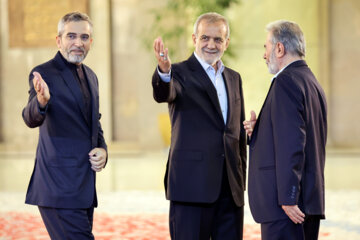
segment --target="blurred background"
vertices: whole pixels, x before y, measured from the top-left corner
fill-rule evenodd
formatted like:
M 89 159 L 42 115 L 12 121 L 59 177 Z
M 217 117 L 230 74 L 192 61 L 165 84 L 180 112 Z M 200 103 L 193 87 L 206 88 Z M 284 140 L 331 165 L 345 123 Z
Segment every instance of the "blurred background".
M 329 163 L 326 167 L 329 174 L 336 170 L 336 179 L 328 177 L 327 181 L 333 186 L 338 186 L 337 182 L 342 181 L 356 188 L 360 188 L 359 174 L 351 174 L 350 171 L 360 170 L 360 160 L 358 156 L 360 148 L 360 127 L 358 123 L 360 115 L 360 80 L 359 56 L 360 52 L 360 1 L 356 0 L 170 0 L 80 0 L 76 1 L 28 0 L 0 0 L 0 164 L 0 190 L 13 191 L 24 191 L 31 173 L 37 141 L 38 129 L 28 129 L 22 120 L 21 112 L 27 102 L 28 92 L 28 75 L 33 67 L 52 58 L 57 52 L 55 41 L 58 20 L 68 12 L 76 10 L 88 13 L 94 24 L 93 46 L 84 62 L 98 74 L 100 89 L 100 110 L 102 114 L 102 124 L 109 147 L 110 167 L 100 174 L 100 179 L 108 182 L 98 185 L 98 189 L 116 190 L 125 186 L 128 181 L 118 172 L 131 173 L 124 168 L 134 166 L 138 174 L 138 165 L 132 161 L 119 170 L 111 169 L 124 157 L 166 152 L 169 143 L 170 129 L 166 104 L 156 104 L 152 97 L 151 76 L 157 64 L 152 50 L 153 39 L 158 36 L 162 36 L 174 62 L 186 59 L 193 51 L 191 35 L 196 17 L 205 11 L 216 11 L 226 16 L 231 24 L 230 47 L 224 56 L 225 64 L 242 74 L 247 117 L 251 109 L 259 112 L 269 87 L 271 76 L 262 57 L 264 52 L 263 46 L 266 36 L 265 27 L 268 22 L 280 19 L 286 19 L 297 22 L 303 30 L 307 45 L 306 60 L 326 92 L 329 110 L 328 153 L 332 156 L 343 155 L 347 161 L 336 162 L 334 171 Z M 166 158 L 156 158 L 161 166 L 166 162 Z M 164 174 L 160 171 L 153 174 L 162 178 Z M 162 188 L 162 180 L 157 184 Z M 352 162 L 347 162 L 354 158 L 358 158 Z M 145 175 L 150 170 L 145 168 Z
M 152 97 L 151 77 L 157 63 L 152 50 L 153 39 L 161 35 L 170 50 L 170 56 L 173 62 L 185 60 L 193 51 L 191 35 L 196 17 L 205 11 L 216 11 L 226 16 L 231 24 L 230 47 L 223 57 L 227 66 L 239 72 L 242 76 L 247 117 L 251 109 L 259 112 L 269 87 L 271 76 L 268 72 L 263 57 L 267 23 L 279 19 L 285 19 L 297 22 L 303 30 L 307 46 L 306 60 L 326 92 L 329 112 L 328 117 L 329 122 L 326 171 L 326 189 L 342 195 L 346 191 L 360 191 L 360 92 L 360 0 L 167 0 L 64 0 L 60 1 L 44 0 L 0 0 L 0 192 L 19 192 L 23 202 L 33 166 L 38 133 L 38 129 L 27 129 L 20 114 L 28 99 L 28 75 L 33 67 L 54 57 L 57 51 L 55 40 L 58 20 L 68 12 L 76 10 L 86 12 L 94 23 L 93 45 L 84 63 L 93 68 L 99 79 L 101 121 L 109 148 L 109 164 L 98 176 L 97 187 L 100 193 L 133 190 L 163 190 L 163 178 L 169 143 L 170 129 L 166 104 L 156 104 Z

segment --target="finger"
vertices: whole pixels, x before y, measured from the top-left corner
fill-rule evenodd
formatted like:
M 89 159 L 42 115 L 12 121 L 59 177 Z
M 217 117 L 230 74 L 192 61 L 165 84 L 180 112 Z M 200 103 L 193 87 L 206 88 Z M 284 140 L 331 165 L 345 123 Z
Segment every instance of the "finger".
M 38 93 L 41 93 L 42 89 L 42 85 L 41 84 L 40 79 L 38 79 L 36 85 L 36 89 Z
M 157 37 L 154 41 L 153 46 L 154 52 L 156 53 L 157 46 L 157 42 L 158 38 Z
M 35 76 L 34 75 L 33 82 L 33 86 L 35 90 L 36 92 L 38 88 L 39 79 Z
M 102 168 L 98 168 L 94 166 L 91 167 L 93 171 L 94 170 L 95 172 L 99 172 L 103 169 Z
M 105 162 L 105 157 L 102 155 L 94 155 L 90 157 L 89 160 L 90 162 L 98 165 L 99 164 Z
M 305 217 L 305 215 L 298 207 L 297 209 L 296 207 L 295 212 L 298 216 Z
M 286 212 L 286 213 L 291 219 L 294 223 L 299 224 L 297 223 L 302 223 L 304 220 L 302 212 L 298 209 L 292 209 Z
M 256 113 L 252 110 L 250 113 L 251 117 L 250 118 L 251 121 L 256 121 Z
M 303 223 L 304 219 L 297 215 L 295 216 L 293 216 L 292 221 L 297 224 L 299 224 Z
M 165 48 L 164 53 L 164 54 L 163 60 L 165 61 L 169 61 L 168 50 L 168 48 Z
M 33 83 L 34 87 L 35 87 L 38 81 L 38 77 L 35 75 L 33 75 Z
M 97 167 L 101 166 L 101 162 L 97 160 L 93 159 L 90 159 L 90 161 L 91 165 Z
M 164 54 L 164 45 L 162 40 L 160 40 L 159 45 L 159 50 L 160 54 Z
M 41 74 L 38 72 L 34 71 L 33 74 L 34 77 L 40 81 L 43 81 Z
M 40 73 L 39 73 L 35 71 L 34 70 L 33 75 L 34 77 L 40 79 L 41 76 Z
M 46 85 L 46 84 L 43 80 L 40 84 L 40 90 L 43 95 L 45 93 Z
M 38 91 L 37 91 L 40 95 L 44 95 L 44 89 L 41 84 L 39 84 Z
M 103 168 L 105 166 L 105 162 L 103 161 L 98 161 L 100 162 L 94 161 L 90 161 L 92 167 L 93 166 L 95 168 Z
M 99 149 L 95 148 L 91 150 L 88 154 L 90 157 L 94 155 L 95 155 L 98 150 Z
M 154 47 L 155 53 L 157 53 L 158 54 L 160 50 L 160 47 L 161 37 L 157 37 L 159 38 L 155 39 L 154 43 Z
M 160 53 L 160 49 L 161 41 L 162 43 L 161 37 L 158 37 L 155 42 L 154 50 L 155 52 L 155 56 L 159 62 L 161 60 Z

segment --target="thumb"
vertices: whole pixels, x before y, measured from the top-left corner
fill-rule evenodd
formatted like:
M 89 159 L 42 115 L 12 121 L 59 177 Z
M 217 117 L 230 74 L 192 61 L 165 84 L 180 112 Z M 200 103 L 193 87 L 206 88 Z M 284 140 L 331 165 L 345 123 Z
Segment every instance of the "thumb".
M 256 114 L 253 110 L 249 113 L 251 114 L 250 121 L 255 121 L 256 119 Z
M 38 72 L 34 71 L 33 74 L 34 77 L 40 80 L 41 78 L 42 80 L 41 74 Z
M 89 153 L 89 155 L 90 157 L 94 155 L 95 153 L 96 155 L 97 149 L 96 148 L 92 149 Z

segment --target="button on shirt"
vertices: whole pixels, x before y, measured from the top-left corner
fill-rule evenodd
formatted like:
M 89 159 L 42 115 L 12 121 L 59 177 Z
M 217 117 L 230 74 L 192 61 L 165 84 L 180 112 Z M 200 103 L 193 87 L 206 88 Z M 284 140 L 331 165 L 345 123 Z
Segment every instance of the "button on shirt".
M 207 62 L 203 61 L 194 51 L 194 54 L 197 59 L 201 65 L 216 89 L 219 102 L 224 122 L 226 125 L 227 117 L 228 106 L 227 97 L 227 93 L 224 81 L 222 74 L 225 68 L 221 60 L 218 61 L 217 64 L 218 71 L 215 72 L 215 69 L 210 65 Z M 171 71 L 168 73 L 161 73 L 158 68 L 158 73 L 162 81 L 166 82 L 170 82 L 171 77 Z

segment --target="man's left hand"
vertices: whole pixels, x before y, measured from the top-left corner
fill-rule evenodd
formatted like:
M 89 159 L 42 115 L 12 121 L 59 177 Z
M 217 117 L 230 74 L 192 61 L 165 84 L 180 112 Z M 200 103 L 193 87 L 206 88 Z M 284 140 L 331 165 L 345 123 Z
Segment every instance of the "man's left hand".
M 300 224 L 304 222 L 305 214 L 299 209 L 297 205 L 282 205 L 282 208 L 290 219 L 296 224 Z
M 103 148 L 93 148 L 89 153 L 89 160 L 91 164 L 91 168 L 96 172 L 100 172 L 104 167 L 106 163 L 107 153 L 105 149 Z

